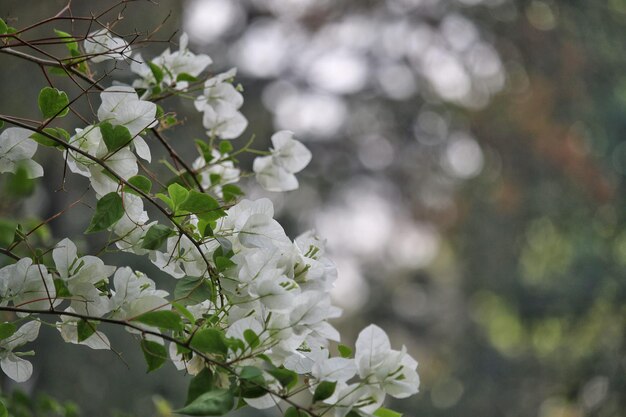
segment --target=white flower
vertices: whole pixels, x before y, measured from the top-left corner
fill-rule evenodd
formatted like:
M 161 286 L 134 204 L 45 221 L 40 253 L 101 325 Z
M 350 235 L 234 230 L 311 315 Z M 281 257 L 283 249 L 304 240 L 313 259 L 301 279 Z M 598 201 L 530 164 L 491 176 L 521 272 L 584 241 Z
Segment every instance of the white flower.
M 208 55 L 202 54 L 195 54 L 189 51 L 188 46 L 188 35 L 184 33 L 180 36 L 179 46 L 179 50 L 171 53 L 169 48 L 160 55 L 152 60 L 152 63 L 160 67 L 163 72 L 163 78 L 162 83 L 172 86 L 177 90 L 185 90 L 188 86 L 188 81 L 177 81 L 177 77 L 181 74 L 187 74 L 191 76 L 196 77 L 206 69 L 206 67 L 212 63 L 212 59 Z M 140 54 L 136 54 L 131 65 L 131 71 L 139 75 L 142 78 L 133 82 L 133 87 L 138 88 L 149 88 L 156 85 L 156 80 L 150 68 Z
M 222 185 L 239 182 L 240 176 L 240 170 L 236 168 L 232 160 L 227 160 L 229 154 L 220 154 L 217 150 L 213 149 L 212 154 L 213 159 L 208 164 L 203 156 L 198 157 L 193 163 L 192 168 L 199 174 L 201 185 L 206 189 L 212 189 L 219 198 L 223 198 Z
M 236 69 L 234 68 L 226 72 L 216 75 L 205 82 L 203 94 L 197 97 L 194 104 L 198 111 L 204 111 L 206 106 L 218 109 L 223 106 L 230 106 L 239 109 L 243 104 L 244 100 L 242 94 L 234 87 L 232 83 L 226 81 L 233 78 L 236 74 Z
M 355 359 L 360 378 L 366 379 L 371 383 L 377 383 L 381 389 L 396 398 L 405 398 L 418 392 L 419 386 L 419 377 L 416 371 L 417 363 L 412 357 L 407 354 L 404 346 L 401 351 L 392 350 L 386 333 L 377 326 L 371 325 L 360 332 L 356 342 Z
M 122 148 L 106 159 L 106 164 L 110 169 L 121 177 L 126 180 L 138 174 L 138 169 L 137 160 L 134 154 L 127 148 Z M 90 181 L 92 186 L 99 198 L 109 193 L 117 191 L 119 184 L 118 180 L 111 176 L 109 172 L 99 165 L 94 165 L 90 167 Z
M 165 291 L 156 289 L 154 282 L 143 274 L 139 272 L 134 272 L 130 267 L 122 267 L 117 270 L 113 279 L 115 288 L 115 292 L 111 300 L 113 315 L 114 318 L 123 319 L 140 315 L 149 311 L 168 308 L 169 304 L 165 297 L 169 294 Z
M 0 136 L 0 173 L 9 172 L 15 173 L 21 165 L 25 168 L 29 178 L 41 177 L 43 174 L 43 168 L 32 159 L 37 149 L 37 143 L 29 137 L 34 133 L 26 129 L 14 127 L 5 129 Z
M 320 381 L 345 382 L 352 378 L 356 373 L 357 371 L 355 363 L 353 359 L 333 357 L 335 358 L 327 358 L 317 362 L 313 365 L 311 373 L 312 373 L 313 377 Z
M 246 118 L 239 112 L 235 106 L 226 103 L 216 108 L 208 105 L 204 107 L 203 124 L 207 131 L 207 135 L 218 137 L 222 139 L 234 139 L 241 135 L 246 128 L 248 123 Z
M 37 338 L 39 332 L 40 324 L 38 321 L 30 321 L 17 330 L 14 334 L 0 341 L 0 366 L 6 375 L 18 383 L 24 382 L 30 378 L 32 374 L 33 368 L 31 363 L 19 357 L 19 353 L 14 353 L 13 350 L 17 347 L 33 341 Z
M 271 139 L 274 148 L 270 148 L 271 156 L 256 157 L 253 164 L 253 170 L 256 174 L 257 181 L 268 191 L 290 191 L 298 188 L 298 181 L 294 174 L 302 170 L 307 166 L 311 159 L 311 152 L 300 142 L 293 138 L 293 132 L 284 130 L 274 134 Z
M 68 343 L 85 345 L 95 350 L 107 349 L 111 349 L 111 345 L 106 335 L 100 331 L 96 331 L 83 341 L 79 342 L 78 339 L 78 323 L 80 319 L 71 316 L 63 315 L 61 317 L 61 322 L 57 322 L 56 325 L 64 341 Z M 72 313 L 75 311 L 70 307 L 64 311 L 67 312 Z
M 109 299 L 94 286 L 103 280 L 108 282 L 108 277 L 115 272 L 116 267 L 104 265 L 102 259 L 92 256 L 77 257 L 77 247 L 71 240 L 66 238 L 57 244 L 52 254 L 60 279 L 64 281 L 72 297 L 71 301 L 72 311 L 93 316 L 101 316 L 109 312 Z
M 113 36 L 108 30 L 103 28 L 103 29 L 90 33 L 85 40 L 83 44 L 86 54 L 89 55 L 92 62 L 96 63 L 112 59 L 117 60 L 123 60 L 130 57 L 131 49 L 126 41 L 118 37 Z
M 108 122 L 114 125 L 121 125 L 126 127 L 133 138 L 144 130 L 157 125 L 156 114 L 157 109 L 156 104 L 148 101 L 140 100 L 136 92 L 132 87 L 122 86 L 113 86 L 104 90 L 100 95 L 102 103 L 97 112 L 98 118 L 101 122 Z
M 48 272 L 44 265 L 34 264 L 30 258 L 22 258 L 18 262 L 0 269 L 0 295 L 3 305 L 10 301 L 16 306 L 33 309 L 42 309 L 49 308 L 53 305 L 56 294 L 54 283 L 52 277 Z
M 100 129 L 96 126 L 90 125 L 82 129 L 76 128 L 76 134 L 69 139 L 69 144 L 83 151 L 89 155 L 97 158 L 101 158 L 107 154 L 107 149 L 102 137 Z M 64 152 L 68 166 L 72 172 L 86 177 L 91 177 L 90 167 L 95 166 L 97 163 L 83 154 L 70 150 Z

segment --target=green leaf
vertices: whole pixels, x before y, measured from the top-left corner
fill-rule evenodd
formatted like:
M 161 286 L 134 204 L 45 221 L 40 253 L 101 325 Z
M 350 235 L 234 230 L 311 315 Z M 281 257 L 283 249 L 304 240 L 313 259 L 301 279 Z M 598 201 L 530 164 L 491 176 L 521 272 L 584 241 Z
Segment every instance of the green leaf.
M 146 194 L 150 194 L 152 186 L 152 182 L 146 177 L 142 175 L 137 175 L 128 179 L 128 183 L 134 186 Z M 137 194 L 136 192 L 128 187 L 126 187 L 125 191 Z
M 7 219 L 0 219 L 0 247 L 6 247 L 10 245 L 14 241 L 15 237 L 15 233 L 17 226 L 17 222 Z
M 266 382 L 263 377 L 262 372 L 259 368 L 249 366 L 245 366 L 242 370 L 239 376 L 240 380 L 240 395 L 245 398 L 259 398 L 267 393 L 267 389 L 265 388 Z
M 148 368 L 147 372 L 153 371 L 161 367 L 165 362 L 168 356 L 166 349 L 162 344 L 144 339 L 141 342 L 141 346 Z
M 81 342 L 87 339 L 96 332 L 96 323 L 92 321 L 83 320 L 81 319 L 77 324 L 77 330 L 78 342 Z
M 225 202 L 230 202 L 237 199 L 237 197 L 242 195 L 244 194 L 243 192 L 238 186 L 230 184 L 227 184 L 223 186 L 222 187 L 223 198 Z
M 338 345 L 338 350 L 341 357 L 344 358 L 351 358 L 353 352 L 351 348 L 345 345 L 341 344 Z
M 178 183 L 174 183 L 168 186 L 168 193 L 170 197 L 175 209 L 177 210 L 181 204 L 186 200 L 189 194 L 189 191 Z
M 248 344 L 252 349 L 256 348 L 260 344 L 259 337 L 254 331 L 250 329 L 246 329 L 243 333 L 244 338 Z
M 7 322 L 3 322 L 5 323 L 0 324 L 0 340 L 3 340 L 11 336 L 15 333 L 17 329 L 15 325 L 13 323 Z
M 284 417 L 307 417 L 310 415 L 309 414 L 301 410 L 296 409 L 295 407 L 291 407 L 285 411 Z
M 185 305 L 191 305 L 198 304 L 204 301 L 212 299 L 212 293 L 211 286 L 205 278 L 185 277 L 179 280 L 178 279 L 174 292 L 174 299 Z
M 179 73 L 177 76 L 176 81 L 182 81 L 193 82 L 198 81 L 198 78 L 191 75 L 187 73 Z
M 60 298 L 69 297 L 72 295 L 68 288 L 66 283 L 64 280 L 60 279 L 54 279 L 54 284 L 55 288 L 56 296 Z
M 205 142 L 199 139 L 195 139 L 195 142 L 199 152 L 203 157 L 208 164 L 213 158 L 212 153 L 212 148 Z
M 132 321 L 140 322 L 147 325 L 169 330 L 180 331 L 184 328 L 181 318 L 177 313 L 169 310 L 162 310 L 158 311 L 151 311 L 135 317 Z
M 8 27 L 4 20 L 0 18 L 0 35 L 2 35 L 7 34 L 8 30 Z
M 74 37 L 73 38 L 70 34 L 60 30 L 54 29 L 54 31 L 57 35 L 58 36 L 64 40 L 65 40 L 65 45 L 70 52 L 74 51 L 79 52 L 78 45 Z
M 162 193 L 157 193 L 155 196 L 167 204 L 168 207 L 172 210 L 174 210 L 174 204 L 171 198 Z
M 162 68 L 152 62 L 148 62 L 148 66 L 149 66 L 151 71 L 154 76 L 157 85 L 161 83 L 164 77 L 164 74 Z
M 293 371 L 283 368 L 275 368 L 277 369 L 268 370 L 267 372 L 279 381 L 279 382 L 284 388 L 291 389 L 297 384 L 298 380 L 298 374 Z
M 120 125 L 114 126 L 108 122 L 104 122 L 100 124 L 100 130 L 104 141 L 106 145 L 109 152 L 114 152 L 127 145 L 132 141 L 132 137 L 128 129 L 124 126 Z
M 7 417 L 9 416 L 8 411 L 3 401 L 0 401 L 0 417 Z M 3 23 L 5 23 L 0 20 L 0 22 Z M 1 31 L 1 26 L 0 29 Z
M 211 211 L 215 210 L 220 209 L 220 205 L 217 200 L 210 196 L 210 195 L 193 190 L 190 190 L 188 194 L 187 198 L 182 202 L 178 208 L 185 211 L 199 215 L 205 214 Z
M 157 224 L 150 227 L 143 239 L 141 247 L 145 249 L 154 250 L 158 250 L 161 246 L 167 239 L 169 237 L 173 235 L 174 231 L 168 227 L 164 225 Z
M 193 416 L 220 416 L 225 414 L 235 407 L 234 394 L 231 391 L 223 389 L 215 389 L 200 395 L 194 400 L 194 401 L 182 408 L 174 411 L 175 413 Z
M 122 199 L 116 192 L 112 192 L 102 197 L 97 203 L 96 210 L 89 226 L 86 231 L 86 233 L 91 233 L 105 230 L 116 223 L 123 216 L 124 212 Z
M 190 346 L 193 348 L 205 353 L 219 354 L 226 356 L 228 349 L 223 331 L 217 329 L 209 328 L 197 331 L 191 340 Z
M 221 154 L 225 154 L 229 153 L 233 151 L 233 146 L 231 142 L 226 140 L 224 140 L 220 142 L 219 146 L 219 150 Z
M 54 147 L 61 149 L 65 149 L 63 145 L 43 134 L 38 132 L 31 134 L 30 137 L 38 143 L 44 146 Z M 70 135 L 65 129 L 61 128 L 55 128 L 49 127 L 43 129 L 43 132 L 50 136 L 54 137 L 58 139 L 66 142 L 70 139 Z
M 215 379 L 212 371 L 208 368 L 204 368 L 201 372 L 194 377 L 190 382 L 188 390 L 187 399 L 185 405 L 189 404 L 195 400 L 201 395 L 214 389 Z
M 59 117 L 64 117 L 69 111 L 69 100 L 66 93 L 55 88 L 49 87 L 45 87 L 39 92 L 38 103 L 39 109 L 45 118 L 49 118 L 54 116 Z
M 48 67 L 47 70 L 50 74 L 58 76 L 68 76 L 68 73 L 66 69 L 57 67 Z
M 196 320 L 191 312 L 183 305 L 179 303 L 171 301 L 171 306 L 193 324 Z
M 377 417 L 402 417 L 402 413 L 399 413 L 393 410 L 382 407 L 374 411 L 373 415 Z
M 313 397 L 313 402 L 322 401 L 332 396 L 335 390 L 337 383 L 336 381 L 332 382 L 328 381 L 322 381 L 315 390 Z
M 215 260 L 216 266 L 219 272 L 225 271 L 236 265 L 233 261 L 228 258 L 220 256 L 219 256 L 215 258 Z

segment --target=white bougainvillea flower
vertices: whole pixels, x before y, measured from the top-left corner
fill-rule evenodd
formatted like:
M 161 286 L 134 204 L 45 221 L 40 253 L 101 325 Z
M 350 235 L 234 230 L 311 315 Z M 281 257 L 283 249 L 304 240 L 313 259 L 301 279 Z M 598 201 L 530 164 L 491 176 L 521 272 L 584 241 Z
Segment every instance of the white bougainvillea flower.
M 234 68 L 226 72 L 217 75 L 209 79 L 205 82 L 203 94 L 197 97 L 194 104 L 198 111 L 204 111 L 205 107 L 208 106 L 218 110 L 221 106 L 231 106 L 238 110 L 243 104 L 244 100 L 242 95 L 231 82 L 226 81 L 232 80 L 236 74 L 236 69 Z
M 79 342 L 78 337 L 78 322 L 81 320 L 73 316 L 61 315 L 61 321 L 56 323 L 57 328 L 61 334 L 64 341 L 68 343 L 85 345 L 95 350 L 111 349 L 111 345 L 106 335 L 103 333 L 97 330 L 84 340 Z M 70 307 L 65 310 L 65 312 L 74 313 L 74 310 Z
M 217 108 L 210 106 L 204 106 L 203 124 L 207 131 L 207 135 L 221 138 L 222 139 L 234 139 L 240 136 L 247 127 L 248 122 L 241 112 L 239 112 L 235 106 L 226 103 Z
M 360 332 L 356 342 L 355 359 L 358 371 L 360 377 L 372 383 L 378 384 L 383 391 L 396 398 L 405 398 L 418 392 L 419 386 L 419 377 L 416 371 L 417 363 L 407 352 L 404 346 L 401 351 L 391 350 L 389 339 L 383 330 L 375 325 L 371 325 Z
M 90 56 L 90 60 L 95 63 L 101 62 L 112 59 L 117 60 L 123 60 L 130 57 L 131 53 L 131 49 L 127 42 L 123 39 L 112 35 L 107 28 L 103 28 L 88 35 L 83 44 L 86 54 Z
M 127 148 L 122 148 L 106 159 L 107 166 L 124 179 L 127 180 L 138 173 L 138 168 L 136 156 Z M 94 165 L 90 167 L 90 179 L 91 185 L 98 196 L 103 196 L 111 192 L 117 191 L 119 185 L 119 181 L 110 175 L 110 173 L 99 165 Z
M 357 369 L 353 359 L 333 357 L 335 358 L 328 358 L 319 361 L 314 364 L 311 371 L 313 377 L 320 381 L 342 382 L 346 382 L 356 375 Z
M 194 77 L 199 76 L 213 60 L 207 55 L 203 54 L 195 54 L 188 50 L 188 35 L 184 32 L 179 39 L 179 50 L 172 53 L 168 47 L 161 55 L 153 59 L 151 62 L 161 68 L 163 75 L 162 83 L 173 87 L 177 90 L 185 90 L 189 85 L 188 81 L 178 80 L 179 75 L 184 74 Z M 156 85 L 156 80 L 152 71 L 149 66 L 140 54 L 136 54 L 131 65 L 131 70 L 142 78 L 133 82 L 133 87 L 148 89 Z
M 156 114 L 157 109 L 156 104 L 148 101 L 140 100 L 136 92 L 132 87 L 122 86 L 113 86 L 104 90 L 100 95 L 102 102 L 97 112 L 98 118 L 101 122 L 108 122 L 114 125 L 121 125 L 126 127 L 129 131 L 132 137 L 134 137 L 146 129 L 157 125 Z
M 161 290 L 157 290 L 154 282 L 143 274 L 139 272 L 134 272 L 130 267 L 122 267 L 117 270 L 113 279 L 115 289 L 115 293 L 111 299 L 113 317 L 123 319 L 140 315 L 146 312 L 161 309 L 168 309 L 169 303 L 165 298 L 169 294 L 165 291 Z
M 37 150 L 37 143 L 29 137 L 33 134 L 30 130 L 16 127 L 12 127 L 4 130 L 0 136 L 0 173 L 9 172 L 15 173 L 20 166 L 25 168 L 29 178 L 41 177 L 43 174 L 43 167 L 31 159 Z
M 93 316 L 102 316 L 110 310 L 110 305 L 108 297 L 96 288 L 96 284 L 103 281 L 108 282 L 108 277 L 115 272 L 115 266 L 106 266 L 102 260 L 94 256 L 88 256 L 78 257 L 76 245 L 67 237 L 57 244 L 52 254 L 60 279 L 65 283 L 71 295 L 71 301 L 72 311 Z
M 22 326 L 12 335 L 0 341 L 0 366 L 6 375 L 18 383 L 25 382 L 31 377 L 33 370 L 32 364 L 28 361 L 21 358 L 19 352 L 14 352 L 14 349 L 36 339 L 38 335 L 40 327 L 40 322 L 36 321 L 30 321 Z
M 294 174 L 301 171 L 307 166 L 311 159 L 311 152 L 300 142 L 293 138 L 293 132 L 284 130 L 275 133 L 271 139 L 273 146 L 270 150 L 271 155 L 254 158 L 253 169 L 256 175 L 256 178 L 263 188 L 274 192 L 290 191 L 298 188 L 299 184 L 297 179 Z
M 6 266 L 0 270 L 0 291 L 1 303 L 5 305 L 10 301 L 15 306 L 21 306 L 25 308 L 36 309 L 42 309 L 49 308 L 55 304 L 56 291 L 52 277 L 48 272 L 44 265 L 36 264 L 29 258 L 22 258 L 14 264 Z
M 194 162 L 192 166 L 195 172 L 199 172 L 199 178 L 202 186 L 206 189 L 211 189 L 219 198 L 223 198 L 222 187 L 224 185 L 239 182 L 241 171 L 235 167 L 233 160 L 227 160 L 228 154 L 222 154 L 213 148 L 212 153 L 212 159 L 209 165 L 203 156 L 198 157 Z
M 69 143 L 73 146 L 96 158 L 100 158 L 106 155 L 107 149 L 102 137 L 100 129 L 94 125 L 90 125 L 82 129 L 78 128 L 75 130 L 76 134 L 70 138 Z M 64 152 L 68 166 L 72 172 L 89 178 L 91 175 L 89 168 L 97 163 L 83 154 L 71 150 Z

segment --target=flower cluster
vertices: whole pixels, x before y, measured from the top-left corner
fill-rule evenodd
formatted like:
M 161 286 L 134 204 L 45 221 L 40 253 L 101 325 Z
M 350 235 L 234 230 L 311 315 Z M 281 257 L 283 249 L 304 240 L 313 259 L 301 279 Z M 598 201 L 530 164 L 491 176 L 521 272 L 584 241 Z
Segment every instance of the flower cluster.
M 108 231 L 117 250 L 145 257 L 176 282 L 173 295 L 158 288 L 155 281 L 127 266 L 106 265 L 99 257 L 79 254 L 76 244 L 67 237 L 52 247 L 51 256 L 24 257 L 0 270 L 0 308 L 10 309 L 28 322 L 18 329 L 10 322 L 0 329 L 0 364 L 6 375 L 19 382 L 29 379 L 33 367 L 14 349 L 37 338 L 41 318 L 36 312 L 58 313 L 59 320 L 54 324 L 65 342 L 85 345 L 93 349 L 111 349 L 111 343 L 97 325 L 103 320 L 123 325 L 140 340 L 150 371 L 162 366 L 167 355 L 178 369 L 211 381 L 205 393 L 189 400 L 182 413 L 216 415 L 232 410 L 238 397 L 254 408 L 269 408 L 289 399 L 300 382 L 314 394 L 311 404 L 297 407 L 302 411 L 316 416 L 331 411 L 337 417 L 353 413 L 367 417 L 379 411 L 386 394 L 400 399 L 418 392 L 417 364 L 405 351 L 392 350 L 385 331 L 373 325 L 360 332 L 354 355 L 343 345 L 340 358 L 330 355 L 332 344 L 340 342 L 340 334 L 329 321 L 340 316 L 342 310 L 332 305 L 330 292 L 337 277 L 336 267 L 326 254 L 324 240 L 311 231 L 291 240 L 275 217 L 270 199 L 247 200 L 236 185 L 243 174 L 234 155 L 250 150 L 247 145 L 236 152 L 228 140 L 241 136 L 248 123 L 240 110 L 244 102 L 240 89 L 233 84 L 235 69 L 202 80 L 198 78 L 211 63 L 211 57 L 190 53 L 184 33 L 177 52 L 166 51 L 149 62 L 135 54 L 130 70 L 139 76 L 131 86 L 116 84 L 101 91 L 96 122 L 77 129 L 66 141 L 49 133 L 17 127 L 7 128 L 0 137 L 0 172 L 17 172 L 22 166 L 31 178 L 43 175 L 42 167 L 32 160 L 41 135 L 61 150 L 70 172 L 87 177 L 98 201 L 87 233 Z M 192 99 L 196 109 L 202 113 L 206 139 L 196 141 L 199 154 L 190 168 L 175 170 L 175 177 L 153 194 L 151 174 L 138 159 L 151 163 L 151 129 L 156 136 L 160 110 L 153 100 L 165 93 Z M 298 189 L 297 174 L 311 161 L 311 152 L 287 130 L 271 136 L 272 147 L 254 160 L 253 171 L 260 186 L 272 192 Z M 129 57 L 129 44 L 103 29 L 89 35 L 82 46 L 91 63 Z M 151 219 L 143 203 L 154 205 L 165 217 L 161 219 Z M 62 100 L 63 94 L 53 92 L 52 99 Z M 53 108 L 60 115 L 63 107 Z

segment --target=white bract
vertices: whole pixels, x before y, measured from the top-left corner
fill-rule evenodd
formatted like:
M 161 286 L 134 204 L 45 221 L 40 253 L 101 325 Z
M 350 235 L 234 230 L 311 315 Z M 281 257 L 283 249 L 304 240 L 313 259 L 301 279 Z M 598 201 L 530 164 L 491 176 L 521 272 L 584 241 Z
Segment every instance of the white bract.
M 10 336 L 0 341 L 0 366 L 4 373 L 16 382 L 23 382 L 27 380 L 31 377 L 33 370 L 32 364 L 28 361 L 19 357 L 28 353 L 13 352 L 16 348 L 34 340 L 38 337 L 40 325 L 39 321 L 30 321 L 22 326 Z
M 115 36 L 107 29 L 103 28 L 88 35 L 84 41 L 83 46 L 86 53 L 94 63 L 102 62 L 108 60 L 123 60 L 129 58 L 131 54 L 131 49 L 127 42 L 123 39 Z
M 272 155 L 259 157 L 255 158 L 253 166 L 257 181 L 267 190 L 276 192 L 293 190 L 298 188 L 299 184 L 295 174 L 305 168 L 311 160 L 311 152 L 300 142 L 293 138 L 293 132 L 287 131 L 279 131 L 270 138 L 274 147 L 270 149 Z
M 0 136 L 0 173 L 11 172 L 15 173 L 21 166 L 25 169 L 30 179 L 43 176 L 43 167 L 31 159 L 37 150 L 37 143 L 31 138 L 33 132 L 26 129 L 14 127 L 5 129 Z

